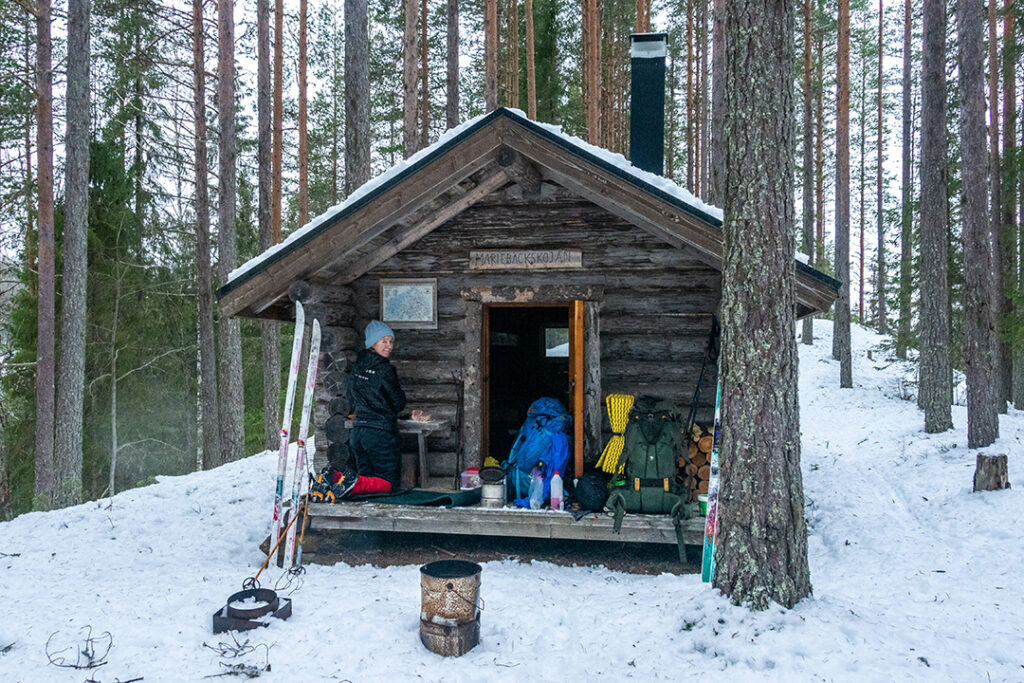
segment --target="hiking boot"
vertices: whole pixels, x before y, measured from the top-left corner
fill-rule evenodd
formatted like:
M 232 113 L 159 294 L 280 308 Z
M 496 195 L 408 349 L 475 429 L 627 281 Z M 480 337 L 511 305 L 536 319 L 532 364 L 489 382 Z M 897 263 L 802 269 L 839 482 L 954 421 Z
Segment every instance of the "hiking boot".
M 311 486 L 310 491 L 310 501 L 318 503 L 325 502 L 326 496 L 333 486 L 334 475 L 334 471 L 332 467 L 328 465 L 322 469 L 319 475 Z
M 352 490 L 356 484 L 359 478 L 354 470 L 348 470 L 341 475 L 341 479 L 328 490 L 324 495 L 324 502 L 333 503 L 337 502 L 347 496 Z

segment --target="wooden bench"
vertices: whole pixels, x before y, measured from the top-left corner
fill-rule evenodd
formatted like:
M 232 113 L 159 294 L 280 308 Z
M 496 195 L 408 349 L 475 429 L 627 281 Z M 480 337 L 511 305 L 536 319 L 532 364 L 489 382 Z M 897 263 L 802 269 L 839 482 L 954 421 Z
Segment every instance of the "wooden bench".
M 334 504 L 310 504 L 310 527 L 315 530 L 346 530 L 476 535 L 672 544 L 677 542 L 674 525 L 669 515 L 651 515 L 627 513 L 623 519 L 620 535 L 613 532 L 613 518 L 609 515 L 591 513 L 576 522 L 570 513 L 545 510 L 531 511 L 513 508 L 457 507 L 453 508 L 393 505 L 365 502 L 343 502 Z M 699 545 L 703 544 L 704 518 L 697 516 L 684 522 L 683 535 L 686 545 Z

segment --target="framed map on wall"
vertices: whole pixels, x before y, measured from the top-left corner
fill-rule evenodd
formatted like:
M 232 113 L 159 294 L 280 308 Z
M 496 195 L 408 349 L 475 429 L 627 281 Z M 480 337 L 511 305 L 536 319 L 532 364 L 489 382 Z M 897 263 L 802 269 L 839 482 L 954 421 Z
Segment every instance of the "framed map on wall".
M 437 302 L 436 277 L 426 279 L 393 279 L 380 281 L 380 308 L 381 320 L 396 329 L 437 329 Z

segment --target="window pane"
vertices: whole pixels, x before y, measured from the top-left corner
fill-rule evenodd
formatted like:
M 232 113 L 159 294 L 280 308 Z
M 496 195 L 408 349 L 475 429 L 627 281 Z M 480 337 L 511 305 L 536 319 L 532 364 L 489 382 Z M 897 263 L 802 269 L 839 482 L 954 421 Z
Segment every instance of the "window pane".
M 568 357 L 569 353 L 569 331 L 567 327 L 549 327 L 545 329 L 545 357 Z

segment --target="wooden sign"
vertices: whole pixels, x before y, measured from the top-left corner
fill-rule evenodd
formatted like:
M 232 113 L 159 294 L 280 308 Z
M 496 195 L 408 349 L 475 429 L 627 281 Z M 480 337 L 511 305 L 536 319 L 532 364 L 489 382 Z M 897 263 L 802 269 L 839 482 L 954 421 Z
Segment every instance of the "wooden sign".
M 539 269 L 570 269 L 582 267 L 582 251 L 577 249 L 559 249 L 557 250 L 475 250 L 470 252 L 469 265 L 470 270 L 508 270 Z

